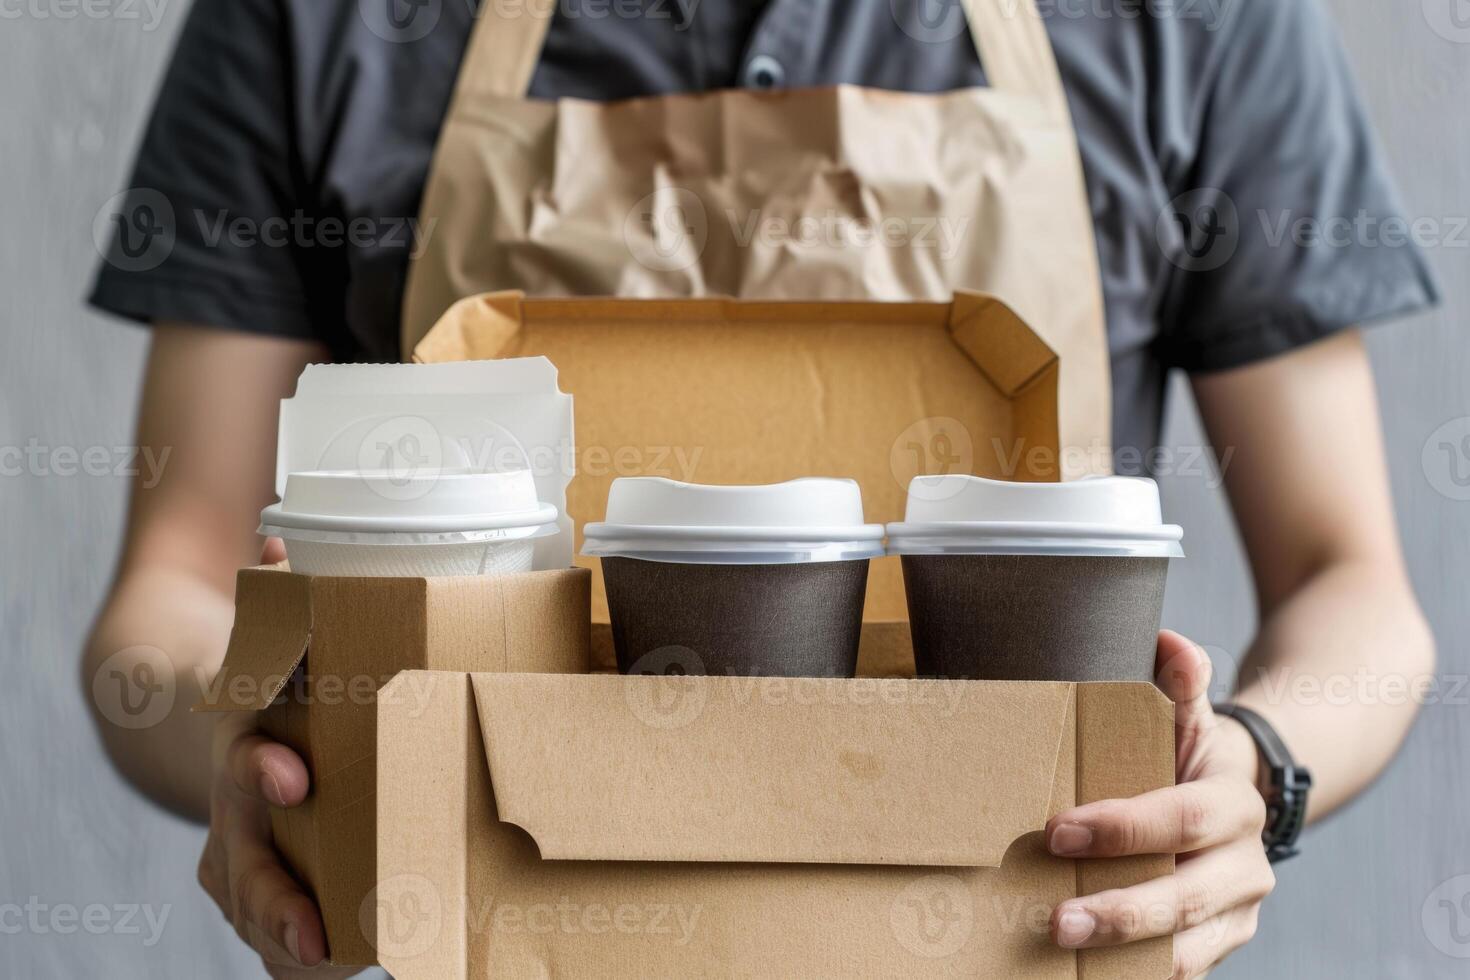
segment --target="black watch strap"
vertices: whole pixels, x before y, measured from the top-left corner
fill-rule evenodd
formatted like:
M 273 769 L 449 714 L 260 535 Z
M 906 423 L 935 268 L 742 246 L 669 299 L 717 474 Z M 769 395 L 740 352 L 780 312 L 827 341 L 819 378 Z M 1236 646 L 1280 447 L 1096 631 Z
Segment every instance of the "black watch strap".
M 1310 772 L 1295 762 L 1282 739 L 1267 721 L 1251 709 L 1231 704 L 1214 705 L 1215 713 L 1236 719 L 1249 732 L 1269 770 L 1270 787 L 1266 793 L 1267 819 L 1262 838 L 1270 862 L 1275 863 L 1298 854 L 1296 843 L 1305 825 L 1307 799 L 1312 783 Z

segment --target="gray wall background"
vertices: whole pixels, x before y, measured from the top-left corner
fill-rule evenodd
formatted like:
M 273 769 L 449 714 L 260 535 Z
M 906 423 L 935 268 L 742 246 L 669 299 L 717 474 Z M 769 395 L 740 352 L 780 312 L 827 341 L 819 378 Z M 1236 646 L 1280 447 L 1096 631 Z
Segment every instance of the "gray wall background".
M 0 694 L 0 976 L 218 977 L 259 975 L 258 967 L 193 881 L 202 831 L 161 815 L 128 791 L 103 761 L 84 715 L 76 661 L 89 621 L 108 583 L 124 515 L 126 481 L 118 477 L 0 476 L 0 631 L 6 675 Z M 6 233 L 0 236 L 0 446 L 115 447 L 129 444 L 146 336 L 83 311 L 79 301 L 96 258 L 90 227 L 101 204 L 123 187 L 135 141 L 186 3 L 178 0 L 75 6 L 64 0 L 30 0 L 0 7 L 0 184 Z M 1438 903 L 1470 892 L 1470 852 L 1464 828 L 1470 800 L 1470 695 L 1426 708 L 1402 758 L 1373 793 L 1311 835 L 1305 856 L 1285 867 L 1258 940 L 1217 975 L 1228 977 L 1450 978 L 1466 976 L 1470 962 L 1470 902 L 1456 910 Z M 1369 339 L 1382 392 L 1397 504 L 1415 582 L 1441 642 L 1441 673 L 1462 678 L 1470 668 L 1464 637 L 1470 629 L 1470 503 L 1454 482 L 1456 462 L 1470 474 L 1470 448 L 1453 460 L 1438 445 L 1470 434 L 1470 350 L 1463 333 L 1470 306 L 1470 251 L 1462 237 L 1431 254 L 1448 296 L 1440 313 L 1372 331 Z M 1470 12 L 1462 0 L 1377 4 L 1331 0 L 1412 214 L 1447 221 L 1470 211 Z M 1191 551 L 1170 584 L 1167 622 L 1207 645 L 1228 670 L 1254 629 L 1250 588 L 1222 494 L 1206 479 L 1182 473 L 1164 480 L 1169 512 L 1190 530 Z M 4 908 L 35 901 L 53 908 L 108 906 L 88 928 L 23 927 Z M 1200 444 L 1186 389 L 1178 384 L 1168 440 L 1182 447 Z M 145 915 L 168 916 L 156 938 Z M 114 906 L 144 906 L 130 922 Z

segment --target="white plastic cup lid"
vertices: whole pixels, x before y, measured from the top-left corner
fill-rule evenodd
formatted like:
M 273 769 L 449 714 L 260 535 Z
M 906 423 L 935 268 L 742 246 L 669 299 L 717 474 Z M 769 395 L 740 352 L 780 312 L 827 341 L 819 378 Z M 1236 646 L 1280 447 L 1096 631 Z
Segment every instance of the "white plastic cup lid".
M 585 525 L 583 555 L 638 558 L 670 562 L 724 564 L 768 564 L 866 559 L 883 555 L 883 525 L 865 523 L 860 487 L 851 479 L 806 478 L 765 486 L 714 486 L 683 483 L 661 478 L 619 478 L 611 484 L 605 521 Z
M 386 470 L 307 471 L 288 474 L 282 501 L 262 511 L 262 532 L 291 537 L 339 533 L 352 534 L 452 534 L 519 531 L 528 536 L 555 532 L 544 529 L 558 518 L 555 506 L 538 501 L 533 476 L 528 469 L 493 472 L 459 469 L 427 469 L 405 474 Z
M 1157 483 L 1146 478 L 1092 477 L 1065 483 L 1023 483 L 992 480 L 969 475 L 917 476 L 910 484 L 905 521 L 888 525 L 890 555 L 977 554 L 1115 555 L 1141 557 L 1182 557 L 1182 528 L 1164 523 Z

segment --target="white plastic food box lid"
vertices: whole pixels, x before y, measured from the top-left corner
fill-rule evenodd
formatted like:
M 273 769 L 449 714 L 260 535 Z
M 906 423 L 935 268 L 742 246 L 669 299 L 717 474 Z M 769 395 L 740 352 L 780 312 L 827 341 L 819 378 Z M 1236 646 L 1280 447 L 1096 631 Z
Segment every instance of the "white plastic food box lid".
M 557 370 L 545 356 L 443 364 L 311 365 L 300 376 L 294 397 L 282 401 L 277 458 L 276 491 L 281 501 L 262 512 L 262 533 L 285 535 L 297 540 L 371 544 L 432 544 L 535 537 L 534 569 L 559 569 L 571 566 L 573 539 L 565 492 L 574 472 L 572 398 L 558 389 Z

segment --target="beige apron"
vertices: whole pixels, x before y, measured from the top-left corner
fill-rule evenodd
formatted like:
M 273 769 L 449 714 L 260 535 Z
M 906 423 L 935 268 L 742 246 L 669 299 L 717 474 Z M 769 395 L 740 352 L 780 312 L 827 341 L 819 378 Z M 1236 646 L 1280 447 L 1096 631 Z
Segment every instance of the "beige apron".
M 474 29 L 426 186 L 422 219 L 433 231 L 409 274 L 401 328 L 404 357 L 454 301 L 476 293 L 515 288 L 537 296 L 580 295 L 671 297 L 726 295 L 746 299 L 851 299 L 947 301 L 959 287 L 993 294 L 1012 306 L 1061 357 L 1059 432 L 1061 446 L 1086 451 L 1063 460 L 1066 476 L 1107 468 L 1110 439 L 1109 365 L 1095 241 L 1076 140 L 1049 37 L 1032 0 L 965 0 L 964 5 L 991 86 L 936 94 L 897 93 L 849 86 L 769 92 L 738 90 L 600 102 L 525 99 L 555 3 L 485 4 Z

